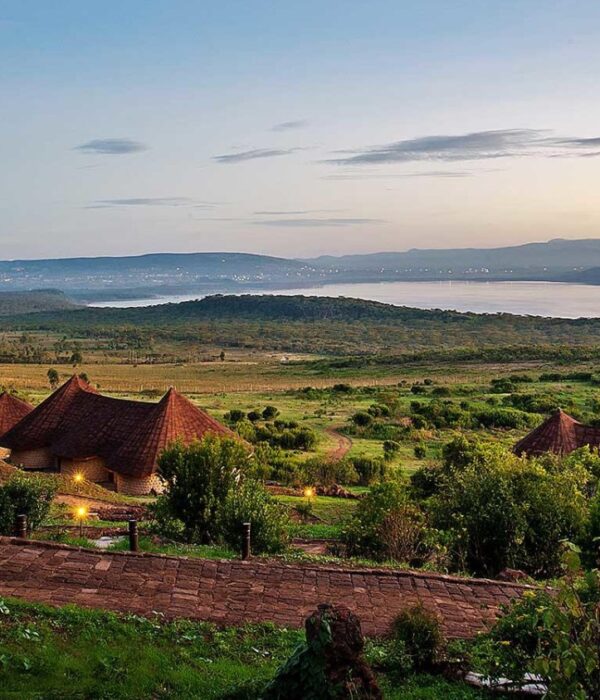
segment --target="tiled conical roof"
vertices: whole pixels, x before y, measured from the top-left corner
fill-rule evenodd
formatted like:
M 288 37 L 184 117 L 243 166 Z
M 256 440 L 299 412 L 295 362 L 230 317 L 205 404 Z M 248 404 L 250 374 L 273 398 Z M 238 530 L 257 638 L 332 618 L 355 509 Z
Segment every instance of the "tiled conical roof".
M 74 403 L 81 394 L 96 394 L 95 390 L 78 376 L 74 375 L 60 387 L 9 430 L 1 436 L 0 441 L 1 445 L 13 449 L 33 449 L 50 445 L 56 433 L 63 423 L 69 407 Z
M 235 437 L 234 433 L 192 403 L 171 387 L 158 404 L 153 405 L 153 410 L 146 420 L 138 424 L 128 437 L 107 459 L 107 466 L 120 472 L 135 476 L 140 476 L 151 473 L 155 468 L 157 459 L 164 448 L 177 440 L 187 444 L 208 434 Z
M 186 444 L 209 433 L 237 437 L 234 433 L 200 409 L 173 389 L 169 390 L 159 403 L 152 403 L 119 399 L 101 395 L 75 375 L 0 438 L 0 445 L 16 450 L 48 448 L 56 457 L 78 459 L 101 457 L 109 469 L 132 476 L 144 476 L 153 473 L 160 452 L 170 443 L 179 440 Z
M 519 455 L 524 454 L 534 456 L 549 452 L 561 455 L 567 454 L 585 445 L 597 448 L 600 444 L 600 428 L 584 425 L 560 409 L 559 409 L 545 421 L 515 445 L 514 452 Z
M 12 394 L 7 392 L 0 393 L 0 435 L 2 435 L 12 428 L 23 418 L 33 410 L 33 406 L 27 402 L 18 398 Z

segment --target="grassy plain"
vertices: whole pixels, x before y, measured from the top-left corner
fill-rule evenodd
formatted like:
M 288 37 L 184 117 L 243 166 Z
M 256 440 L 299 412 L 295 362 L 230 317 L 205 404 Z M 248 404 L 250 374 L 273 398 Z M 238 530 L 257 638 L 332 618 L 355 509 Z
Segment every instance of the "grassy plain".
M 187 700 L 191 698 L 230 700 L 252 700 L 258 698 L 262 689 L 303 638 L 302 631 L 284 629 L 268 624 L 221 630 L 210 624 L 181 620 L 167 623 L 159 617 L 149 620 L 134 616 L 127 617 L 69 606 L 58 610 L 9 599 L 0 602 L 0 698 L 43 698 L 47 700 L 148 700 L 152 699 Z M 407 681 L 396 682 L 379 672 L 379 680 L 387 700 L 432 700 L 443 697 L 449 700 L 476 700 L 487 696 L 462 684 L 424 675 L 411 676 Z M 374 651 L 373 644 L 369 643 L 367 653 Z

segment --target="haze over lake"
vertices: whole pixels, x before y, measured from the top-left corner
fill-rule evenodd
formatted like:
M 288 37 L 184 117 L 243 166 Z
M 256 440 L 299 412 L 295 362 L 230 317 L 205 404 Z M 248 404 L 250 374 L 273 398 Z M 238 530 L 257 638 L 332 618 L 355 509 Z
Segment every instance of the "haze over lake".
M 259 291 L 248 289 L 247 293 L 262 293 L 291 295 L 300 294 L 310 296 L 351 297 L 425 309 L 442 309 L 483 313 L 496 313 L 503 312 L 521 315 L 533 315 L 570 318 L 585 317 L 600 317 L 600 286 L 549 282 L 513 281 L 507 282 L 434 281 L 430 282 L 392 282 L 345 284 L 333 284 L 320 287 L 307 287 L 283 290 Z M 89 305 L 99 307 L 138 307 L 193 300 L 205 296 L 191 295 L 165 296 L 133 300 L 100 302 Z

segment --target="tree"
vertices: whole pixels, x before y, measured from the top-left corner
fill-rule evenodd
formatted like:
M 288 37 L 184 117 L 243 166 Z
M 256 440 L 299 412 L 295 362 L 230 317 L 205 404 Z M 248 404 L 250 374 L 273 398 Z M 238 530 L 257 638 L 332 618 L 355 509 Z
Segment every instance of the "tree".
M 235 439 L 217 437 L 210 435 L 186 447 L 179 443 L 173 444 L 162 453 L 158 461 L 158 474 L 165 486 L 165 491 L 158 499 L 162 513 L 180 521 L 183 526 L 183 536 L 186 541 L 207 544 L 215 541 L 219 533 L 219 516 L 222 508 L 232 490 L 237 487 L 244 474 L 251 466 L 251 459 L 244 445 Z
M 60 379 L 58 372 L 54 368 L 50 368 L 47 372 L 47 376 L 51 389 L 56 389 L 59 383 Z
M 449 533 L 456 566 L 484 575 L 494 575 L 506 567 L 522 569 L 533 575 L 549 576 L 556 573 L 560 566 L 561 541 L 565 539 L 577 540 L 584 532 L 588 506 L 585 492 L 590 474 L 577 462 L 560 470 L 547 470 L 540 461 L 519 458 L 499 445 L 487 445 L 459 438 L 444 449 L 444 461 L 436 486 L 437 493 L 427 502 L 434 526 Z
M 56 490 L 56 484 L 50 479 L 37 475 L 26 476 L 20 472 L 10 477 L 4 486 L 0 487 L 0 534 L 11 535 L 14 531 L 16 516 L 22 514 L 27 516 L 28 527 L 30 531 L 36 529 L 48 515 Z
M 225 357 L 226 357 L 224 350 L 223 349 L 220 353 L 219 358 L 220 356 L 220 361 L 223 362 L 225 361 Z
M 78 350 L 74 350 L 71 355 L 70 359 L 70 363 L 74 366 L 75 366 L 82 363 L 83 359 L 82 353 Z

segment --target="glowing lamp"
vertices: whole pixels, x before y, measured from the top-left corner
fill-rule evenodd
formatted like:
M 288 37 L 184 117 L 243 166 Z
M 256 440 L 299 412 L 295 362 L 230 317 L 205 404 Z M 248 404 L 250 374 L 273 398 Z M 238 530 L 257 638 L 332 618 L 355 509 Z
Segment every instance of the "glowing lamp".
M 78 472 L 73 475 L 73 479 L 76 483 L 80 483 L 83 482 L 84 478 L 83 474 L 80 472 Z
M 84 506 L 78 506 L 75 511 L 76 516 L 79 521 L 80 529 L 79 527 L 80 533 L 80 537 L 83 537 L 83 523 L 85 519 L 88 514 L 88 509 Z
M 304 496 L 308 499 L 314 497 L 315 493 L 315 489 L 312 487 L 305 487 L 304 490 Z

